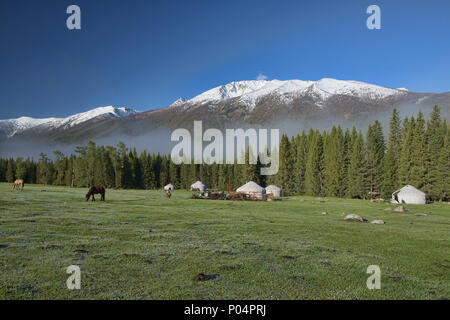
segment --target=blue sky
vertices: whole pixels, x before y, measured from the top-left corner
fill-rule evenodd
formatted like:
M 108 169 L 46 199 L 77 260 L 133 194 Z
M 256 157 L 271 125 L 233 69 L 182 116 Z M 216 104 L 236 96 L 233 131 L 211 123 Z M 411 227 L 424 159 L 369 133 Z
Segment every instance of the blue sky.
M 450 92 L 450 2 L 446 0 L 397 0 L 377 1 L 373 0 L 257 1 L 240 1 L 106 0 L 1 0 L 0 5 L 0 119 L 13 118 L 25 115 L 34 117 L 65 116 L 104 105 L 129 106 L 142 111 L 167 106 L 180 97 L 190 98 L 213 87 L 233 81 L 256 79 L 259 73 L 271 79 L 291 79 L 316 80 L 326 77 L 348 80 L 358 80 L 391 87 L 405 87 L 413 91 Z M 66 27 L 66 8 L 72 4 L 80 5 L 82 15 L 82 30 L 70 32 Z M 373 3 L 381 7 L 382 30 L 367 30 L 366 25 L 366 8 Z

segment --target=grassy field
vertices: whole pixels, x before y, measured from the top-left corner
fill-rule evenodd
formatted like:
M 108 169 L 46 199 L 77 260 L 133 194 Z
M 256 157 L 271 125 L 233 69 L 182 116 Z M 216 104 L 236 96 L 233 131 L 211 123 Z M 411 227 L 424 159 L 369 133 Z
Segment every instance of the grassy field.
M 280 202 L 246 202 L 191 200 L 189 192 L 176 191 L 171 199 L 166 199 L 161 191 L 107 190 L 106 202 L 84 202 L 86 190 L 26 184 L 24 191 L 10 192 L 10 184 L 0 184 L 0 299 L 441 299 L 450 297 L 450 205 L 439 203 L 422 206 L 407 205 L 407 213 L 388 212 L 383 209 L 393 205 L 359 200 L 305 197 L 289 197 Z M 79 265 L 82 275 L 81 290 L 67 290 L 68 265 Z M 368 265 L 379 265 L 381 269 L 381 290 L 367 290 Z M 384 219 L 387 225 L 343 221 L 343 212 L 359 214 L 369 220 Z M 196 283 L 191 279 L 198 273 L 204 273 L 213 279 Z M 424 212 L 428 216 L 415 216 Z

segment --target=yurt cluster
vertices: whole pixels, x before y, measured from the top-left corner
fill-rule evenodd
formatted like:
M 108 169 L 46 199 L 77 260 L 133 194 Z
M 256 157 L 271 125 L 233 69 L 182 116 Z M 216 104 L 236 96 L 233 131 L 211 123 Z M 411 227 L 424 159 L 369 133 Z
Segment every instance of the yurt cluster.
M 273 201 L 274 199 L 279 200 L 282 195 L 282 189 L 275 185 L 270 185 L 265 188 L 252 181 L 250 181 L 238 188 L 230 194 L 227 194 L 223 191 L 218 191 L 214 190 L 208 191 L 206 186 L 202 181 L 197 181 L 190 186 L 190 191 L 198 192 L 191 197 L 194 199 L 204 199 L 227 200 L 238 200 L 261 201 Z M 169 184 L 164 187 L 164 191 L 171 191 L 175 190 L 175 186 L 173 184 Z
M 223 191 L 207 191 L 207 187 L 202 181 L 197 181 L 190 186 L 190 191 L 195 191 L 201 193 L 193 196 L 194 199 L 239 200 L 266 201 L 280 200 L 283 195 L 282 188 L 272 184 L 265 188 L 252 181 L 250 181 L 238 188 L 232 194 L 227 194 Z M 427 198 L 425 193 L 411 185 L 407 185 L 393 193 L 390 202 L 394 204 L 427 204 Z M 175 186 L 173 184 L 169 184 L 164 187 L 165 192 L 175 190 Z

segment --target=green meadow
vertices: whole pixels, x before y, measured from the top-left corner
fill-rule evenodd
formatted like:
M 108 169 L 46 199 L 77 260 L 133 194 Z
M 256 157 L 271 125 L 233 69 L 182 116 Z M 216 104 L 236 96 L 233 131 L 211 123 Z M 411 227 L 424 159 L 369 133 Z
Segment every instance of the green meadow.
M 0 184 L 0 299 L 446 299 L 450 298 L 450 205 L 446 203 L 423 205 L 406 205 L 408 212 L 400 213 L 384 210 L 395 205 L 358 200 L 306 197 L 288 197 L 272 202 L 254 202 L 191 200 L 191 192 L 175 191 L 169 200 L 162 191 L 128 190 L 107 190 L 105 202 L 86 202 L 84 197 L 88 189 L 26 185 L 24 191 L 11 191 L 11 184 Z M 81 290 L 68 290 L 66 284 L 69 275 L 65 271 L 72 264 L 81 268 Z M 381 290 L 369 290 L 366 285 L 369 265 L 378 265 L 381 270 Z M 344 212 L 358 214 L 370 221 L 365 223 L 344 221 Z M 197 282 L 192 279 L 199 273 L 204 273 L 209 280 Z M 375 218 L 386 221 L 385 225 L 370 224 Z

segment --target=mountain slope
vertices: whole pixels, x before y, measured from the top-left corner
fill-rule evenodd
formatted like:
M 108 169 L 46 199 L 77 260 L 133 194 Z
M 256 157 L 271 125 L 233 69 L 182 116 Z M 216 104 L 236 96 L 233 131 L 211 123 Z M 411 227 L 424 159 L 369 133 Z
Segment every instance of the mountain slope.
M 152 147 L 153 151 L 161 151 L 161 145 L 171 146 L 170 132 L 178 127 L 192 130 L 194 121 L 203 121 L 203 128 L 239 128 L 252 127 L 279 128 L 283 133 L 296 134 L 299 130 L 313 128 L 326 129 L 336 124 L 346 127 L 354 126 L 365 131 L 368 123 L 378 119 L 386 126 L 393 108 L 398 108 L 402 117 L 416 114 L 420 108 L 427 115 L 435 104 L 440 106 L 443 119 L 450 116 L 450 93 L 425 93 L 411 92 L 405 89 L 393 89 L 357 81 L 347 81 L 331 79 L 323 79 L 318 81 L 308 81 L 298 80 L 246 81 L 234 82 L 211 89 L 189 100 L 181 98 L 168 107 L 138 113 L 131 109 L 107 107 L 76 115 L 63 119 L 21 119 L 0 121 L 0 141 L 25 141 L 36 141 L 45 146 L 76 145 L 92 140 L 102 143 L 114 144 L 121 140 L 133 145 L 139 136 L 141 145 Z M 1 138 L 1 127 L 7 133 Z
M 98 118 L 117 118 L 137 113 L 135 110 L 128 108 L 117 108 L 110 106 L 105 107 L 101 107 L 90 110 L 89 111 L 73 115 L 66 118 L 54 118 L 36 119 L 28 117 L 21 117 L 17 119 L 0 120 L 0 129 L 9 139 L 17 134 L 20 134 L 28 130 L 37 129 L 41 131 L 51 130 L 66 129 L 76 126 L 93 119 Z
M 315 98 L 317 105 L 322 105 L 326 100 L 335 95 L 344 95 L 356 97 L 363 99 L 382 99 L 391 96 L 408 94 L 406 89 L 392 89 L 356 81 L 346 81 L 326 78 L 318 81 L 288 80 L 287 81 L 273 80 L 269 81 L 263 80 L 234 82 L 211 89 L 187 101 L 182 99 L 177 100 L 172 106 L 178 106 L 183 104 L 212 103 L 216 103 L 230 99 L 237 98 L 247 106 L 251 110 L 255 107 L 259 99 L 271 94 L 284 98 L 284 102 L 290 102 L 296 97 L 304 97 L 309 96 Z

